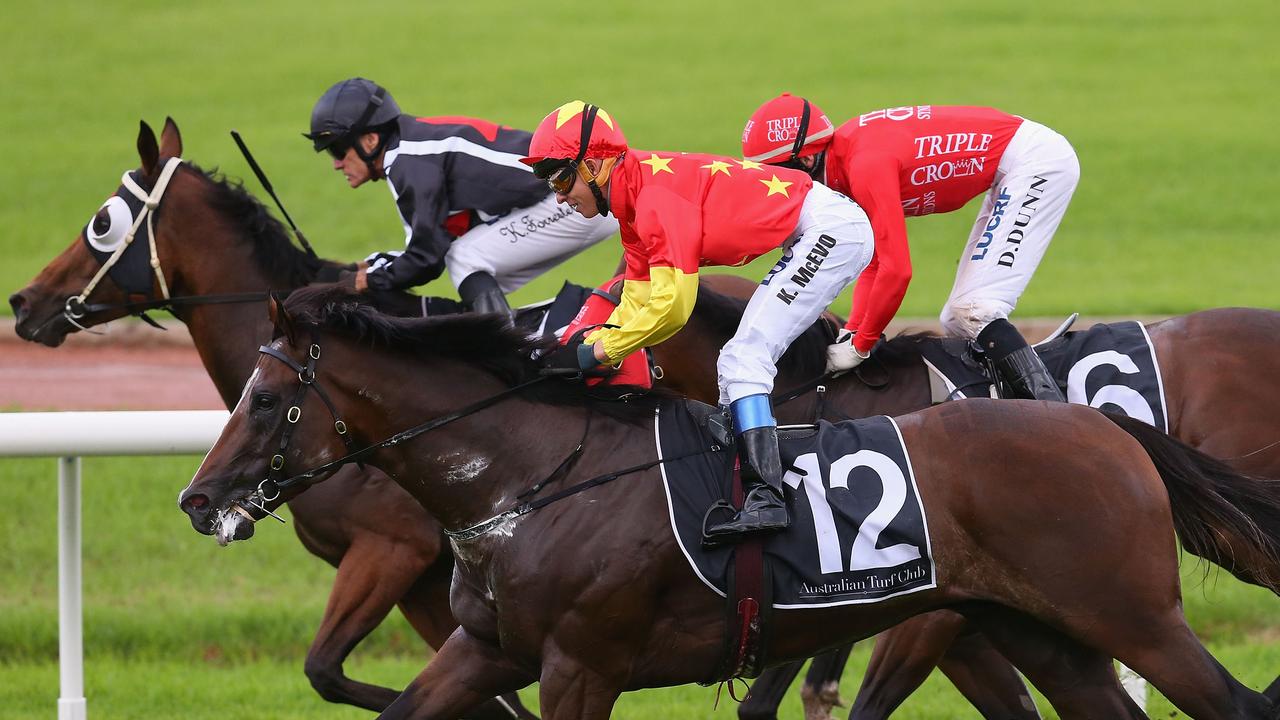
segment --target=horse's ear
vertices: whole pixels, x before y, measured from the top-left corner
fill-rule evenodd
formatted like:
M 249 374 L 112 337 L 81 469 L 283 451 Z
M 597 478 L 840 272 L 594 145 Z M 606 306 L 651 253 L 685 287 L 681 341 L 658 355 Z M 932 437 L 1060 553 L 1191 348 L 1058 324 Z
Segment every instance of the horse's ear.
M 269 315 L 274 327 L 273 340 L 277 339 L 282 336 L 286 337 L 290 344 L 295 344 L 295 329 L 293 319 L 285 309 L 282 298 L 278 297 L 276 293 L 271 293 L 268 298 Z
M 140 156 L 143 173 L 148 176 L 153 175 L 159 159 L 159 149 L 154 132 L 145 121 L 140 121 L 140 128 L 137 140 L 137 148 Z
M 159 155 L 162 157 L 181 157 L 183 152 L 181 136 L 177 126 L 171 117 L 166 117 L 165 124 L 161 133 Z

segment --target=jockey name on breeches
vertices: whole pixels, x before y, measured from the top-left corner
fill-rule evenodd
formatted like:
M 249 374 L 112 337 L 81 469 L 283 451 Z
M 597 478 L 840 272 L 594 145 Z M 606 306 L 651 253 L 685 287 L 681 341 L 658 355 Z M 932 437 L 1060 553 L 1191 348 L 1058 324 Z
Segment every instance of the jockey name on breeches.
M 773 388 L 777 361 L 791 344 L 835 299 L 843 290 L 855 281 L 872 259 L 874 248 L 872 227 L 864 211 L 850 199 L 816 182 L 804 200 L 796 230 L 784 245 L 783 254 L 752 295 L 735 335 L 722 349 L 717 364 L 720 404 L 727 404 L 750 395 L 770 393 Z

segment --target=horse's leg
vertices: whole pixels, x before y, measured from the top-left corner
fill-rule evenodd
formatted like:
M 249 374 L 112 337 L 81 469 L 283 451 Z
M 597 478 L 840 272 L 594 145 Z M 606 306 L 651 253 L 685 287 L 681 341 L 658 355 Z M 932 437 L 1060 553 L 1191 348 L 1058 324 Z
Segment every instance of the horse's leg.
M 544 653 L 539 689 L 540 693 L 540 709 L 543 720 L 606 720 L 610 715 L 623 686 L 622 682 L 605 674 L 600 663 L 585 662 L 557 651 Z
M 349 654 L 387 615 L 412 584 L 422 569 L 419 563 L 397 563 L 395 548 L 367 538 L 361 538 L 352 544 L 342 557 L 321 624 L 305 660 L 305 672 L 316 692 L 327 701 L 349 704 L 376 711 L 387 707 L 399 694 L 396 690 L 349 679 L 344 673 L 343 664 Z
M 452 719 L 461 717 L 497 695 L 513 692 L 533 682 L 537 677 L 511 663 L 496 646 L 473 637 L 459 627 L 442 646 L 436 656 L 396 699 L 378 716 L 378 720 L 407 720 Z
M 887 717 L 924 682 L 935 667 L 941 667 L 957 688 L 985 718 L 1039 718 L 1038 713 L 1025 686 L 1008 662 L 981 640 L 956 645 L 957 638 L 968 625 L 964 617 L 951 611 L 936 611 L 914 617 L 880 634 L 850 716 L 862 720 Z
M 1036 719 L 1040 716 L 1029 690 L 1011 663 L 993 647 L 988 638 L 971 625 L 957 636 L 937 666 L 964 696 L 987 717 Z
M 1114 613 L 1092 629 L 1096 639 L 1085 640 L 1114 656 L 1163 693 L 1167 699 L 1186 714 L 1197 719 L 1232 718 L 1268 718 L 1274 710 L 1272 703 L 1266 696 L 1249 689 L 1234 678 L 1203 646 L 1186 623 L 1179 604 L 1146 623 L 1126 621 L 1121 613 Z M 1108 613 L 1100 609 L 1100 618 Z
M 419 578 L 401 600 L 399 606 L 402 612 L 417 632 L 434 648 L 439 648 L 456 628 L 457 624 L 449 605 L 449 594 L 452 576 L 451 567 L 438 567 L 446 563 L 437 563 L 430 571 Z M 524 707 L 517 694 L 512 692 L 486 702 L 468 713 L 469 720 L 537 720 L 537 716 Z
M 804 707 L 806 720 L 830 720 L 833 707 L 846 705 L 839 695 L 839 682 L 854 645 L 849 644 L 814 657 L 801 689 L 801 697 Z
M 1146 717 L 1121 686 L 1112 661 L 1107 654 L 1086 646 L 1043 623 L 1017 611 L 990 605 L 981 605 L 966 610 L 966 615 L 978 623 L 986 635 L 1008 659 L 1012 660 L 1043 693 L 1063 720 L 1074 718 L 1142 718 Z
M 747 696 L 738 708 L 738 720 L 776 720 L 778 709 L 787 690 L 803 666 L 803 661 L 796 661 L 766 669 L 752 684 Z

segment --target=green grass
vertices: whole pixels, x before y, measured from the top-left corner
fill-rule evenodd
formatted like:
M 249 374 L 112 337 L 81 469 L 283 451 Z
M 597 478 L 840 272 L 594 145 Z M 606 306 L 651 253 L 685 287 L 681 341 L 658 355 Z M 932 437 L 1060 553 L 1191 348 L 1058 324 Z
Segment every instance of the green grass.
M 574 3 L 380 3 L 365 9 L 329 0 L 68 3 L 11 0 L 5 4 L 6 38 L 0 45 L 0 132 L 8 140 L 0 206 L 0 290 L 17 290 L 70 242 L 125 171 L 139 164 L 134 144 L 140 117 L 158 129 L 169 114 L 183 129 L 187 158 L 256 184 L 226 133 L 241 130 L 293 215 L 324 256 L 349 260 L 399 245 L 403 233 L 385 188 L 371 185 L 352 193 L 301 138 L 312 102 L 335 80 L 359 73 L 386 84 L 409 113 L 474 115 L 529 129 L 561 101 L 577 96 L 601 103 L 616 115 L 635 147 L 736 153 L 741 125 L 759 103 L 784 89 L 806 94 L 839 122 L 861 111 L 916 102 L 990 104 L 1042 121 L 1067 135 L 1080 153 L 1083 178 L 1058 238 L 1019 308 L 1019 315 L 1178 313 L 1218 305 L 1276 306 L 1272 281 L 1280 272 L 1277 96 L 1280 56 L 1272 50 L 1280 5 L 1262 0 L 1144 4 L 1089 0 L 1055 4 L 946 2 L 829 3 L 805 7 L 741 0 Z M 93 718 L 367 717 L 368 713 L 321 703 L 301 675 L 301 660 L 321 614 L 334 571 L 305 552 L 287 528 L 264 527 L 252 542 L 221 549 L 193 532 L 173 504 L 197 459 L 85 460 L 84 496 L 87 683 Z M 0 461 L 0 718 L 48 717 L 57 694 L 55 482 L 53 461 Z M 1203 593 L 1195 566 L 1187 568 L 1187 615 L 1224 664 L 1256 687 L 1280 672 L 1275 599 L 1215 572 Z M 910 222 L 916 276 L 902 314 L 931 317 L 946 297 L 973 209 Z M 353 675 L 395 685 L 411 679 L 428 653 L 397 614 L 359 648 L 349 667 Z M 712 690 L 689 687 L 625 695 L 618 717 L 711 716 Z M 612 244 L 594 249 L 515 295 L 519 303 L 548 296 L 564 278 L 595 282 L 614 266 L 618 251 Z M 905 718 L 974 717 L 945 680 L 934 677 L 902 711 Z M 732 704 L 723 699 L 715 717 L 732 717 Z M 740 271 L 758 278 L 769 259 Z M 849 670 L 844 692 L 855 692 L 857 672 Z M 450 295 L 444 280 L 425 290 Z M 783 717 L 800 717 L 793 697 Z M 1158 700 L 1151 715 L 1170 716 Z
M 134 142 L 139 117 L 158 128 L 167 113 L 179 120 L 190 159 L 255 183 L 226 133 L 233 127 L 242 131 L 291 211 L 323 255 L 348 260 L 400 245 L 402 233 L 390 199 L 379 185 L 351 192 L 301 138 L 313 101 L 336 79 L 359 73 L 384 82 L 408 111 L 423 114 L 470 114 L 528 128 L 566 98 L 586 97 L 611 109 L 636 147 L 735 153 L 744 120 L 759 103 L 785 89 L 806 94 L 838 121 L 880 107 L 920 102 L 989 104 L 1039 120 L 1065 133 L 1081 155 L 1083 178 L 1058 238 L 1018 309 L 1020 315 L 1176 313 L 1217 305 L 1276 306 L 1270 280 L 1280 272 L 1276 113 L 1280 54 L 1271 51 L 1280 5 L 1262 0 L 1144 4 L 1091 0 L 1054 4 L 945 2 L 827 3 L 801 9 L 760 0 L 655 1 L 586 6 L 576 3 L 382 3 L 367 17 L 354 17 L 349 3 L 314 1 L 187 3 L 142 1 L 83 4 L 14 0 L 5 6 L 11 30 L 0 50 L 5 75 L 0 130 L 11 141 L 9 161 L 0 166 L 3 265 L 0 288 L 18 289 L 73 238 L 125 170 L 137 166 Z M 973 209 L 910 222 L 916 276 L 902 314 L 932 317 L 946 297 Z M 565 277 L 593 281 L 613 267 L 618 250 L 612 247 L 591 253 L 515 296 L 519 302 L 545 297 Z M 742 272 L 759 278 L 767 260 Z M 449 295 L 447 280 L 426 290 Z
M 305 552 L 287 527 L 265 524 L 251 541 L 220 548 L 211 539 L 194 533 L 174 500 L 198 465 L 199 457 L 172 458 L 85 458 L 83 465 L 83 503 L 86 689 L 90 712 L 94 718 L 370 717 L 362 711 L 326 704 L 314 694 L 302 672 L 302 659 L 318 624 L 334 571 Z M 54 460 L 0 460 L 0 506 L 6 510 L 0 531 L 0 649 L 0 719 L 48 716 L 57 696 L 56 464 Z M 1274 596 L 1215 571 L 1203 579 L 1201 566 L 1186 558 L 1183 576 L 1186 612 L 1194 628 L 1228 669 L 1250 686 L 1262 688 L 1280 672 L 1280 643 L 1276 643 L 1278 603 Z M 430 652 L 397 612 L 355 651 L 347 667 L 351 676 L 396 687 L 405 684 L 421 670 Z M 733 703 L 725 697 L 713 713 L 714 689 L 686 686 L 625 694 L 615 716 L 622 718 L 685 717 L 733 718 Z M 936 673 L 897 715 L 906 718 L 971 718 L 977 715 L 942 676 Z M 865 642 L 855 653 L 842 687 L 852 700 L 870 652 Z M 799 698 L 793 694 L 784 704 L 784 718 L 800 718 Z M 1168 717 L 1169 707 L 1156 697 L 1151 716 Z M 528 689 L 525 702 L 536 708 L 536 692 Z

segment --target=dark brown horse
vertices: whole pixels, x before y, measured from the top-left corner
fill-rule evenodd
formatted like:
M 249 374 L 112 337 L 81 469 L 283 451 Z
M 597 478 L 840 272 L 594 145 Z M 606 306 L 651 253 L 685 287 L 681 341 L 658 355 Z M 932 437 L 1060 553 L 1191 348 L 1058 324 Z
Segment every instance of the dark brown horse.
M 1242 473 L 1280 478 L 1280 414 L 1280 384 L 1257 365 L 1280 340 L 1280 313 L 1263 309 L 1225 308 L 1198 312 L 1146 325 L 1160 365 L 1171 435 L 1224 461 Z M 885 718 L 939 665 L 973 703 L 989 716 L 1035 718 L 1038 713 L 1021 702 L 1016 676 L 957 612 L 938 612 L 917 617 L 881 635 L 851 713 L 854 718 Z M 876 349 L 874 360 L 857 373 L 826 381 L 825 417 L 833 419 L 881 414 L 898 415 L 930 406 L 929 380 L 919 347 L 932 339 L 908 334 L 891 340 Z M 675 379 L 700 372 L 730 335 L 746 303 L 722 296 L 703 303 L 699 336 L 686 342 L 702 344 L 670 359 L 669 375 Z M 752 698 L 740 708 L 743 719 L 773 717 L 777 701 L 800 668 L 796 665 L 768 670 L 753 686 Z M 788 351 L 795 364 L 777 385 L 781 395 L 800 384 L 791 378 L 820 375 L 824 337 L 810 330 Z M 1241 566 L 1224 566 L 1242 580 L 1275 590 L 1280 589 L 1280 566 L 1256 559 Z M 779 417 L 793 420 L 814 417 L 816 396 L 811 391 L 777 407 Z M 820 669 L 837 680 L 848 653 L 828 657 Z M 805 689 L 806 697 L 821 692 L 820 673 L 811 671 Z
M 719 661 L 724 625 L 722 601 L 695 578 L 670 532 L 651 428 L 655 411 L 674 402 L 655 395 L 623 403 L 597 401 L 575 384 L 550 381 L 530 385 L 538 370 L 528 358 L 533 344 L 495 318 L 480 316 L 407 320 L 380 315 L 364 298 L 336 287 L 298 290 L 272 315 L 281 335 L 261 359 L 232 418 L 179 502 L 204 531 L 257 491 L 278 451 L 286 474 L 318 468 L 305 482 L 320 481 L 348 451 L 333 423 L 340 416 L 356 446 L 377 445 L 362 455 L 413 494 L 448 529 L 482 528 L 452 538 L 457 560 L 451 603 L 461 626 L 382 718 L 453 718 L 495 694 L 540 681 L 542 715 L 548 718 L 606 718 L 621 691 L 705 680 Z M 938 587 L 871 604 L 777 613 L 771 636 L 775 659 L 803 658 L 835 643 L 867 636 L 922 611 L 949 606 L 975 621 L 1051 701 L 1063 718 L 1140 716 L 1117 683 L 1110 659 L 1115 656 L 1146 678 L 1184 712 L 1199 718 L 1277 717 L 1270 700 L 1235 681 L 1198 642 L 1181 613 L 1175 529 L 1186 546 L 1220 561 L 1233 550 L 1222 537 L 1247 539 L 1255 559 L 1280 553 L 1280 504 L 1273 484 L 1251 479 L 1137 421 L 1073 405 L 977 400 L 945 405 L 897 419 L 929 522 Z M 550 476 L 556 491 L 633 466 L 648 468 L 523 514 L 515 511 L 519 495 Z M 419 435 L 392 437 L 416 425 Z M 577 459 L 562 473 L 566 452 Z M 1075 671 L 1062 682 L 1063 665 Z
M 296 532 L 306 549 L 338 569 L 326 609 L 303 666 L 313 686 L 324 699 L 381 711 L 397 696 L 397 690 L 352 680 L 342 669 L 351 651 L 397 606 L 430 647 L 438 648 L 456 626 L 447 603 L 454 559 L 438 524 L 407 494 L 376 470 L 361 471 L 353 467 L 339 472 L 324 485 L 289 502 Z M 288 291 L 337 272 L 341 265 L 313 258 L 292 245 L 284 229 L 254 197 L 187 162 L 175 171 L 156 211 L 153 228 L 159 269 L 172 299 L 171 313 L 187 325 L 198 353 L 228 410 L 234 407 L 257 359 L 256 346 L 270 338 L 270 326 L 262 310 L 267 290 Z M 105 307 L 70 321 L 64 312 L 67 300 L 83 292 L 101 266 L 88 249 L 82 233 L 26 287 L 9 297 L 20 337 L 56 348 L 68 334 L 124 316 L 137 307 L 138 296 L 127 296 L 108 275 L 87 296 L 88 305 Z M 182 155 L 182 140 L 176 124 L 167 120 L 159 141 L 144 122 L 136 139 L 142 165 L 135 171 L 146 188 L 151 188 L 168 160 Z M 723 316 L 709 292 L 689 328 L 655 352 L 659 365 L 672 365 L 689 350 L 683 344 L 709 332 L 719 333 Z M 732 276 L 707 277 L 702 286 L 748 296 L 756 285 Z M 420 297 L 380 294 L 379 304 L 405 314 L 421 312 Z M 714 390 L 714 374 L 707 385 L 704 367 L 694 375 L 678 372 L 671 376 Z M 514 695 L 505 700 L 521 716 L 526 716 Z M 704 329 L 696 319 L 710 317 L 718 326 Z M 492 717 L 512 717 L 506 709 L 496 705 Z M 204 302 L 197 298 L 237 299 L 242 302 Z

